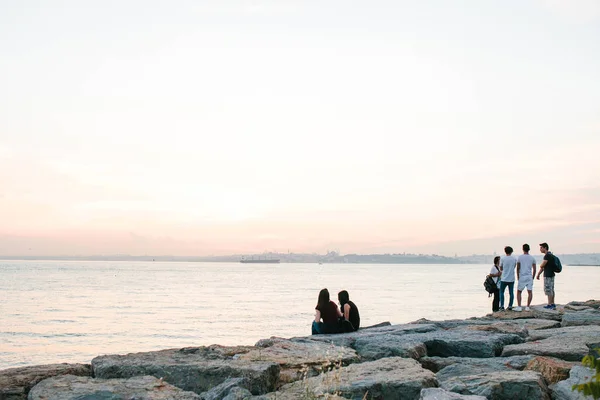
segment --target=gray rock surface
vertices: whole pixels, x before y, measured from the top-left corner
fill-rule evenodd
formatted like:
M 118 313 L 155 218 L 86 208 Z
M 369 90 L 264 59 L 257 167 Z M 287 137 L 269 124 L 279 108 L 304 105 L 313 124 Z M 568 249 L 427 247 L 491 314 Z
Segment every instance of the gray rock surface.
M 222 400 L 242 400 L 247 399 L 252 397 L 252 393 L 246 389 L 238 387 L 232 387 L 229 392 Z
M 550 395 L 549 390 L 540 373 L 529 371 L 501 371 L 455 377 L 441 382 L 441 387 L 449 391 L 469 395 L 478 395 L 483 396 L 489 399 L 504 400 L 523 399 L 550 400 Z
M 430 370 L 435 373 L 451 365 L 457 364 L 466 365 L 470 365 L 474 368 L 485 367 L 492 365 L 493 370 L 501 370 L 506 369 L 519 370 L 523 370 L 534 357 L 533 355 L 527 355 L 523 356 L 504 357 L 486 358 L 475 358 L 453 357 L 424 357 L 419 360 L 423 367 Z
M 108 380 L 68 375 L 47 378 L 35 386 L 29 394 L 29 400 L 122 400 L 126 399 L 147 400 L 200 400 L 200 396 L 190 391 L 184 391 L 161 380 L 150 376 L 142 376 L 126 379 L 112 379 Z
M 263 394 L 274 390 L 279 377 L 279 367 L 276 363 L 263 361 L 252 361 L 236 359 L 234 352 L 238 350 L 247 352 L 250 348 L 231 348 L 220 346 L 211 346 L 194 348 L 172 349 L 153 352 L 102 356 L 92 359 L 92 368 L 95 377 L 107 379 L 120 378 L 148 375 L 163 379 L 167 382 L 179 388 L 200 394 L 224 382 L 230 378 L 243 377 L 248 383 L 248 389 L 254 394 Z
M 578 301 L 573 301 L 568 303 L 567 305 L 571 306 L 588 307 L 596 309 L 600 309 L 600 300 L 589 300 L 584 302 Z
M 359 357 L 354 349 L 346 347 L 336 346 L 330 343 L 306 339 L 293 341 L 280 338 L 273 338 L 259 342 L 261 346 L 244 354 L 238 355 L 239 360 L 276 362 L 281 367 L 279 384 L 289 383 L 302 378 L 304 374 L 308 377 L 318 375 L 322 370 L 339 364 L 344 366 L 359 361 Z
M 419 400 L 486 400 L 486 397 L 474 395 L 463 395 L 447 391 L 441 388 L 426 388 L 422 389 Z
M 564 314 L 562 319 L 561 326 L 566 327 L 571 326 L 594 325 L 600 325 L 600 311 L 596 309 L 590 309 L 577 312 L 568 312 Z
M 203 400 L 221 400 L 225 398 L 230 395 L 235 396 L 237 392 L 243 394 L 247 393 L 247 397 L 253 395 L 246 389 L 247 383 L 244 378 L 229 378 L 219 385 L 214 387 L 208 391 L 201 393 L 199 397 Z
M 592 400 L 593 396 L 585 396 L 580 392 L 572 390 L 572 386 L 575 384 L 585 383 L 590 381 L 595 372 L 589 368 L 581 366 L 575 366 L 570 370 L 569 378 L 550 386 L 552 393 L 552 399 L 557 400 Z
M 414 360 L 405 358 L 391 357 L 363 363 L 350 365 L 315 377 L 285 385 L 278 392 L 261 397 L 268 399 L 283 399 L 318 398 L 327 394 L 338 394 L 343 398 L 360 400 L 364 398 L 377 400 L 390 399 L 419 399 L 422 388 L 438 386 L 433 372 L 424 369 Z
M 91 376 L 91 366 L 88 364 L 64 364 L 58 364 L 40 365 L 27 367 L 13 368 L 0 371 L 0 399 L 5 400 L 17 400 L 26 399 L 29 392 L 37 383 L 45 379 L 55 376 L 64 375 Z
M 528 356 L 517 356 L 506 358 L 501 357 L 486 359 L 466 358 L 460 359 L 461 361 L 455 363 L 447 366 L 441 369 L 436 373 L 436 377 L 440 383 L 456 377 L 486 373 L 505 371 L 523 370 L 526 366 L 528 361 L 531 361 L 532 357 Z
M 568 361 L 580 361 L 589 352 L 588 343 L 597 342 L 600 338 L 600 326 L 578 326 L 543 330 L 531 332 L 529 342 L 518 344 L 505 346 L 502 355 L 506 357 L 511 356 L 532 354 L 558 358 Z

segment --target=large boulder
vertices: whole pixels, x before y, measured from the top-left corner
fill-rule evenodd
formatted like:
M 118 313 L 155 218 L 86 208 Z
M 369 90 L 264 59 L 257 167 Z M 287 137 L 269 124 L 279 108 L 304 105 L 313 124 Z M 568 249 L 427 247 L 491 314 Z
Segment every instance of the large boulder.
M 228 397 L 234 399 L 238 398 L 251 397 L 252 395 L 250 391 L 246 388 L 248 385 L 247 381 L 243 378 L 230 378 L 219 385 L 201 394 L 200 397 L 203 400 L 222 400 L 228 398 Z
M 433 373 L 422 368 L 415 360 L 397 357 L 391 357 L 369 362 L 354 364 L 325 373 L 315 377 L 285 385 L 278 392 L 260 397 L 266 399 L 277 399 L 320 398 L 330 394 L 337 394 L 343 398 L 360 400 L 365 398 L 377 400 L 392 399 L 419 399 L 421 389 L 429 387 L 437 387 L 437 382 Z
M 132 399 L 157 400 L 201 400 L 200 396 L 190 391 L 184 391 L 161 380 L 151 376 L 142 376 L 125 379 L 98 379 L 69 375 L 64 375 L 46 379 L 35 386 L 29 394 L 29 400 L 109 400 Z
M 564 314 L 562 320 L 561 325 L 564 327 L 571 326 L 594 325 L 600 325 L 600 311 L 595 309 L 590 309 L 582 311 L 574 312 L 569 312 Z
M 589 368 L 581 366 L 575 366 L 570 370 L 569 378 L 550 386 L 552 393 L 552 400 L 592 400 L 593 396 L 585 396 L 580 392 L 572 390 L 573 385 L 578 384 L 586 383 L 590 381 L 596 372 Z
M 600 300 L 589 300 L 584 302 L 578 301 L 574 301 L 570 302 L 567 304 L 568 306 L 583 307 L 588 307 L 596 309 L 600 309 Z
M 548 384 L 551 384 L 568 378 L 570 370 L 575 364 L 574 362 L 570 362 L 549 357 L 537 356 L 532 359 L 527 365 L 525 369 L 538 372 L 543 376 Z
M 597 342 L 600 337 L 600 326 L 592 326 L 569 327 L 554 329 L 541 330 L 530 333 L 530 341 L 525 343 L 510 345 L 505 346 L 502 355 L 506 357 L 510 356 L 531 354 L 543 356 L 553 357 L 568 361 L 579 361 L 589 352 L 588 343 Z
M 451 365 L 457 364 L 470 366 L 475 372 L 482 368 L 491 368 L 491 370 L 523 370 L 529 362 L 535 356 L 529 355 L 524 356 L 505 357 L 485 358 L 475 358 L 453 357 L 422 357 L 419 361 L 423 367 L 436 373 Z
M 88 364 L 57 364 L 41 365 L 26 367 L 13 368 L 0 371 L 0 399 L 15 400 L 26 399 L 29 392 L 37 383 L 45 379 L 55 376 L 64 375 L 91 376 L 91 366 Z
M 422 389 L 419 400 L 486 400 L 486 397 L 474 395 L 463 395 L 447 391 L 441 388 L 426 388 Z
M 508 359 L 500 357 L 497 358 L 485 359 L 463 358 L 462 361 L 449 365 L 439 370 L 436 374 L 436 378 L 441 382 L 449 380 L 456 377 L 496 372 L 507 371 L 523 370 L 526 365 L 525 363 L 527 358 L 531 359 L 531 357 L 523 356 L 508 358 Z
M 370 360 L 394 356 L 408 357 L 418 359 L 425 355 L 447 357 L 453 356 L 460 357 L 475 357 L 482 358 L 498 356 L 506 344 L 523 343 L 523 338 L 515 334 L 503 334 L 464 330 L 436 330 L 420 334 L 407 334 L 403 335 L 389 334 L 363 337 L 356 340 L 354 346 L 358 354 L 365 359 Z
M 147 375 L 162 378 L 167 382 L 181 389 L 194 392 L 199 394 L 221 384 L 230 378 L 244 377 L 248 384 L 248 389 L 254 394 L 262 394 L 275 390 L 279 375 L 279 365 L 273 362 L 263 361 L 252 361 L 239 359 L 239 354 L 233 354 L 237 351 L 247 352 L 254 348 L 229 348 L 221 346 L 209 346 L 178 349 L 173 349 L 151 352 L 122 355 L 110 355 L 97 357 L 92 360 L 92 368 L 95 377 L 107 379 L 124 378 Z
M 354 362 L 358 362 L 359 358 L 355 350 L 346 347 L 336 346 L 330 343 L 306 339 L 293 341 L 279 338 L 272 338 L 268 340 L 263 340 L 258 343 L 259 347 L 238 356 L 238 360 L 259 361 L 265 361 L 277 363 L 281 367 L 279 384 L 289 383 L 303 378 L 317 375 L 324 370 L 336 366 L 344 366 Z
M 449 391 L 467 395 L 478 395 L 483 396 L 489 399 L 501 400 L 528 399 L 550 400 L 549 390 L 542 376 L 538 373 L 531 371 L 499 371 L 463 376 L 458 376 L 439 383 L 441 387 Z

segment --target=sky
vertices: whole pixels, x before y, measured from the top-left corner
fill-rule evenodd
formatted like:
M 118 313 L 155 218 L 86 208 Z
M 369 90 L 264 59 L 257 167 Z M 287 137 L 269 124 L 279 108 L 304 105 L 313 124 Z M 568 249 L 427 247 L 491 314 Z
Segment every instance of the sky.
M 600 252 L 600 2 L 595 0 L 371 1 L 206 0 L 44 1 L 1 1 L 0 6 L 0 255 L 212 255 L 260 253 L 266 251 L 366 253 L 418 252 L 455 255 L 500 253 L 504 245 L 547 242 L 560 253 Z

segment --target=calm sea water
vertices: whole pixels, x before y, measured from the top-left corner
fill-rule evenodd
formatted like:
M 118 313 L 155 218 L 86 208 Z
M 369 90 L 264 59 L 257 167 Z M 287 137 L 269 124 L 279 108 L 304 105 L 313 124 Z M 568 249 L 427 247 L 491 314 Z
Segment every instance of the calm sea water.
M 431 265 L 299 264 L 245 265 L 237 263 L 29 261 L 0 261 L 0 369 L 37 364 L 64 362 L 89 362 L 95 356 L 211 344 L 250 345 L 262 338 L 273 336 L 287 337 L 308 335 L 319 290 L 326 286 L 335 297 L 339 290 L 346 289 L 361 311 L 361 325 L 365 326 L 385 321 L 403 324 L 420 318 L 437 319 L 461 318 L 485 315 L 491 308 L 491 302 L 481 285 L 491 266 L 485 265 Z M 566 267 L 556 280 L 557 303 L 599 298 L 600 267 Z M 537 280 L 534 287 L 534 303 L 544 303 L 543 285 Z

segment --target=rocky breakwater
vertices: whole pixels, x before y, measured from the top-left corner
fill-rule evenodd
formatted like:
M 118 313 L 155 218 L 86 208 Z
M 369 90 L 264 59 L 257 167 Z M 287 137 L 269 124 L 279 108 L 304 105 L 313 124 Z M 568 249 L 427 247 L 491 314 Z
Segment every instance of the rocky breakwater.
M 348 334 L 320 335 L 287 339 L 279 338 L 263 339 L 254 346 L 227 347 L 215 345 L 121 355 L 96 356 L 88 365 L 65 364 L 0 370 L 0 399 L 205 399 L 320 399 L 586 399 L 570 389 L 573 384 L 586 381 L 593 372 L 581 366 L 580 360 L 600 344 L 600 301 L 571 302 L 550 312 L 537 305 L 528 312 L 503 312 L 479 318 L 441 321 L 422 320 L 400 325 L 383 324 Z

